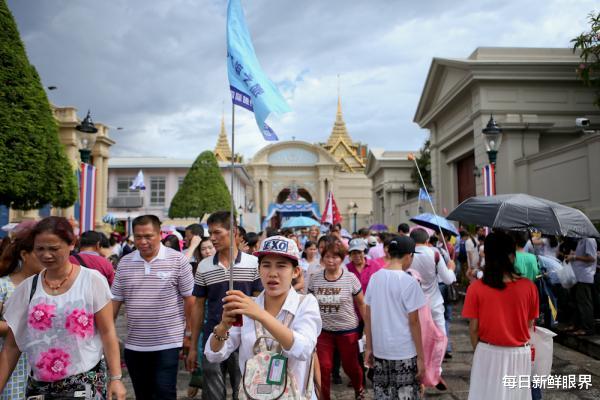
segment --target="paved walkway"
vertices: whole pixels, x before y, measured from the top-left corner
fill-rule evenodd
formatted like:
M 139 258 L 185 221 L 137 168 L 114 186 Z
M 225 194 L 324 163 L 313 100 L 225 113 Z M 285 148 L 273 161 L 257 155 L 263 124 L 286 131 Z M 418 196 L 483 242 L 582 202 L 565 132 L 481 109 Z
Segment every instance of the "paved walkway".
M 441 392 L 431 388 L 426 391 L 426 399 L 449 400 L 456 400 L 467 399 L 468 395 L 469 380 L 472 358 L 472 351 L 468 335 L 468 322 L 460 318 L 456 310 L 454 314 L 455 320 L 451 327 L 451 338 L 454 348 L 453 358 L 443 363 L 443 375 L 449 387 L 449 391 Z M 573 400 L 577 399 L 594 400 L 600 399 L 600 360 L 594 359 L 555 343 L 554 348 L 553 374 L 562 376 L 569 375 L 591 375 L 592 385 L 589 390 L 566 389 L 549 389 L 543 390 L 543 398 L 550 400 Z M 332 400 L 354 400 L 353 389 L 347 387 L 348 378 L 344 377 L 344 384 L 332 386 Z M 189 375 L 181 365 L 178 378 L 178 399 L 187 399 L 187 385 L 189 381 Z M 125 338 L 125 316 L 121 315 L 117 322 L 117 330 L 120 338 Z M 134 399 L 133 390 L 125 368 L 124 371 L 124 381 L 128 389 L 128 399 Z M 371 387 L 368 389 L 369 399 L 373 399 Z M 196 398 L 200 398 L 200 394 Z

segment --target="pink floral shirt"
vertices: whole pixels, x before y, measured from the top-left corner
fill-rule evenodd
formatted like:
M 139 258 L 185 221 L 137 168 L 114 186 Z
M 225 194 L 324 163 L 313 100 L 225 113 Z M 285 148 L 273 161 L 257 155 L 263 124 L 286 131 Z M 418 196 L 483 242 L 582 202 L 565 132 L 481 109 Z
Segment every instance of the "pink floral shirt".
M 35 294 L 29 304 L 29 298 L 33 277 L 29 278 L 16 288 L 14 293 L 6 304 L 5 318 L 14 335 L 19 349 L 28 356 L 36 380 L 48 382 L 57 381 L 86 371 L 92 368 L 100 361 L 103 351 L 102 343 L 94 322 L 94 314 L 106 306 L 111 300 L 111 293 L 105 278 L 97 271 L 82 267 L 72 287 L 64 294 L 54 296 L 46 293 L 39 277 Z

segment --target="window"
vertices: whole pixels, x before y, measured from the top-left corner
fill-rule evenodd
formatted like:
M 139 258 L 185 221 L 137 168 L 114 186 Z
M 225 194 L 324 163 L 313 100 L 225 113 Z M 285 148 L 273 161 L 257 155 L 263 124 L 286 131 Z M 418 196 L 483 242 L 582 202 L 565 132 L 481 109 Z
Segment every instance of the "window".
M 166 178 L 163 176 L 155 176 L 150 178 L 150 206 L 164 206 L 165 202 L 165 184 Z
M 181 176 L 179 177 L 178 178 L 178 189 L 182 186 L 185 176 Z
M 138 196 L 138 190 L 133 190 L 129 189 L 134 179 L 134 176 L 118 176 L 117 179 L 117 196 L 120 197 L 134 196 Z

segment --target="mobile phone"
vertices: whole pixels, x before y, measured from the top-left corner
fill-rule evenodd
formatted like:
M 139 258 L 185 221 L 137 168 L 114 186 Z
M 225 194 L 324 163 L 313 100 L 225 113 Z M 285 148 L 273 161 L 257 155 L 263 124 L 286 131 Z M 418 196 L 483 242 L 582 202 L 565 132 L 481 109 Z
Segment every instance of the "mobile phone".
M 243 326 L 243 318 L 242 314 L 238 314 L 235 321 L 232 325 L 232 326 L 239 327 Z

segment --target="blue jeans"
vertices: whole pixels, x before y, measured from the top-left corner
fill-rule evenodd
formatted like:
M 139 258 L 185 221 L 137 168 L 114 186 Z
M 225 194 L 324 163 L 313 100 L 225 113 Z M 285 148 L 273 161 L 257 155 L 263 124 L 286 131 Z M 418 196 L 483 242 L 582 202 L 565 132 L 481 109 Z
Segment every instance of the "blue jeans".
M 158 351 L 144 352 L 125 349 L 124 354 L 125 361 L 134 389 L 135 395 L 137 399 L 160 400 L 176 400 L 177 396 L 176 387 L 180 348 L 174 348 Z

